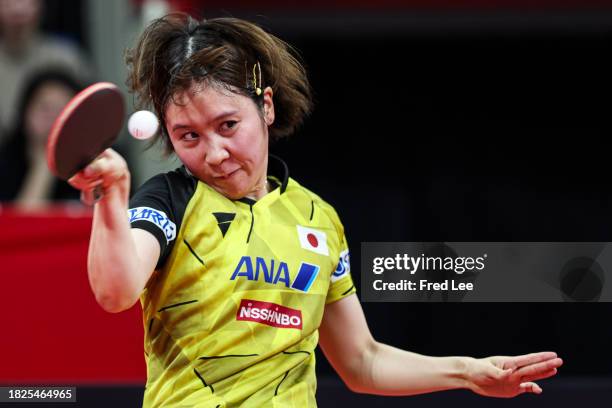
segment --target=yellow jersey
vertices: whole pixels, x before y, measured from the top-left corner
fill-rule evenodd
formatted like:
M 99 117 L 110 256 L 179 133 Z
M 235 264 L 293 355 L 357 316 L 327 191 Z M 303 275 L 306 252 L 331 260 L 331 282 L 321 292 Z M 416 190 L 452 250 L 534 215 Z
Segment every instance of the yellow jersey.
M 350 273 L 349 252 L 342 225 L 334 209 L 319 197 L 288 177 L 287 165 L 270 154 L 268 176 L 277 187 L 258 201 L 249 199 L 231 200 L 194 178 L 184 167 L 152 178 L 139 189 L 130 202 L 129 219 L 133 228 L 143 228 L 155 235 L 161 246 L 160 260 L 141 297 L 145 330 L 145 355 L 148 375 L 143 407 L 316 407 L 315 349 L 318 342 L 318 332 L 325 306 L 355 292 Z

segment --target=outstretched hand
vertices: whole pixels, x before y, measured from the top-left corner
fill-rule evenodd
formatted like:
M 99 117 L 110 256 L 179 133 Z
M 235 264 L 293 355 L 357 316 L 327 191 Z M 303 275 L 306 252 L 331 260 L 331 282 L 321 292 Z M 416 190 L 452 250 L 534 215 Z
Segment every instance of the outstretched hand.
M 557 373 L 557 369 L 564 363 L 554 352 L 540 352 L 525 355 L 509 357 L 505 356 L 496 356 L 471 360 L 468 364 L 468 374 L 469 388 L 476 393 L 486 396 L 508 398 L 527 392 L 539 394 L 543 391 L 534 381 L 551 377 Z

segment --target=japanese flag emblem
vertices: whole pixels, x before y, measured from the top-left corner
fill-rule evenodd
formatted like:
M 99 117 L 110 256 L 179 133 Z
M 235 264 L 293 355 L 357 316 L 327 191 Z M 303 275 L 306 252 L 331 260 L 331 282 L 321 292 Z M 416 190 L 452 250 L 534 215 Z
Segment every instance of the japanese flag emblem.
M 326 238 L 326 234 L 324 232 L 311 228 L 301 226 L 297 224 L 297 230 L 300 243 L 302 248 L 323 255 L 328 256 L 329 254 Z

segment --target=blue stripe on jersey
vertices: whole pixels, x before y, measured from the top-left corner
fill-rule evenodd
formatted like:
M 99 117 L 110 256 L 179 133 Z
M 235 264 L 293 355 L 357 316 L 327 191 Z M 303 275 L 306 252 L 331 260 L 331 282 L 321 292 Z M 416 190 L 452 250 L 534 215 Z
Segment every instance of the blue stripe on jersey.
M 295 279 L 292 285 L 292 288 L 306 292 L 310 289 L 311 286 L 318 274 L 319 270 L 319 266 L 306 263 L 302 262 L 296 278 Z

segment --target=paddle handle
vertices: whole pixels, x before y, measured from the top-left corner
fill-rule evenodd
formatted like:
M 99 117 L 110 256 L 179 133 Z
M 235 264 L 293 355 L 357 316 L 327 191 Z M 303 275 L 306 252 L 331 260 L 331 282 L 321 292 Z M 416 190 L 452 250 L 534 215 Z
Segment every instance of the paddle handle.
M 97 202 L 103 197 L 103 188 L 99 185 L 94 188 L 95 189 L 89 190 L 85 190 L 81 191 L 81 195 L 80 198 L 81 202 L 88 206 L 93 206 Z

